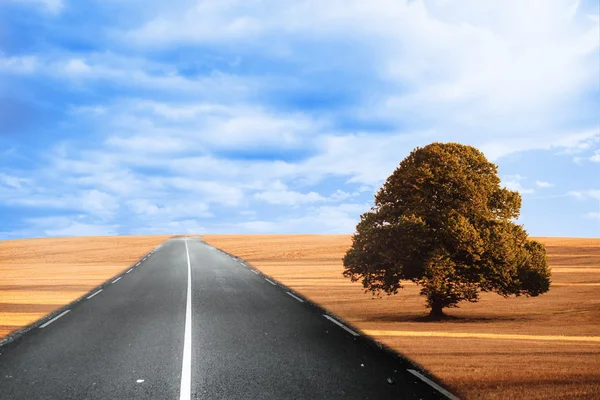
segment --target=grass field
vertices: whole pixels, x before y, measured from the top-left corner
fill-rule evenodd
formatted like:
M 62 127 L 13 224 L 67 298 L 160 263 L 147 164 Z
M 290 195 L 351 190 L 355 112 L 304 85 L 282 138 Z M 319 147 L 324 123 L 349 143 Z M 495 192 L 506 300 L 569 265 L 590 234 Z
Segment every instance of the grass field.
M 361 285 L 343 278 L 341 258 L 350 244 L 350 235 L 206 235 L 204 241 L 243 258 L 265 273 L 289 286 L 420 364 L 439 377 L 462 397 L 470 399 L 600 399 L 600 239 L 574 239 L 540 238 L 547 246 L 553 271 L 551 292 L 536 298 L 505 298 L 486 293 L 478 304 L 466 304 L 446 312 L 457 318 L 443 322 L 427 322 L 422 319 L 428 313 L 417 287 L 409 283 L 397 296 L 376 298 L 364 293 Z M 12 331 L 28 324 L 79 297 L 124 269 L 167 238 L 167 236 L 143 237 L 98 237 L 0 241 L 0 338 Z
M 359 283 L 352 284 L 341 275 L 343 269 L 341 259 L 351 242 L 350 235 L 205 235 L 204 240 L 218 248 L 243 258 L 262 271 L 299 292 L 428 369 L 464 398 L 473 399 L 600 399 L 600 239 L 537 238 L 546 244 L 553 272 L 551 292 L 536 298 L 503 298 L 494 294 L 483 294 L 480 303 L 462 305 L 446 312 L 456 319 L 442 322 L 427 322 L 422 319 L 428 312 L 416 286 L 409 283 L 398 295 L 373 299 L 371 294 L 366 294 Z
M 0 339 L 11 332 L 31 323 L 78 298 L 106 280 L 122 271 L 128 266 L 159 244 L 166 240 L 169 236 L 151 236 L 139 237 L 91 237 L 48 239 L 33 239 L 0 241 Z

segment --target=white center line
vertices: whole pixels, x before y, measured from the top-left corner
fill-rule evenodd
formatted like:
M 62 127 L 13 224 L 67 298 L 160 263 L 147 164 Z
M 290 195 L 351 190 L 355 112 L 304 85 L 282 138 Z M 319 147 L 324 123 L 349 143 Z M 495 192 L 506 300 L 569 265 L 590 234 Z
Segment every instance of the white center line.
M 112 283 L 115 283 L 121 279 L 123 278 L 121 277 L 116 278 L 113 282 L 112 280 Z
M 187 284 L 187 289 L 186 312 L 184 338 L 184 342 L 181 381 L 180 392 L 180 400 L 189 400 L 191 397 L 191 342 L 192 338 L 191 317 L 191 266 L 188 245 L 186 238 L 185 243 L 188 271 Z
M 453 395 L 437 384 L 421 374 L 415 370 L 411 369 L 407 369 L 407 371 L 416 376 L 420 379 L 428 384 L 437 390 L 451 400 L 459 400 L 457 397 Z
M 304 301 L 304 300 L 298 297 L 291 293 L 286 291 L 286 293 L 298 301 L 303 303 Z
M 265 278 L 266 281 L 273 285 L 276 285 L 276 283 L 272 281 L 267 278 Z
M 351 329 L 347 327 L 343 324 L 328 315 L 324 314 L 322 315 L 329 320 L 342 328 L 353 335 L 354 336 L 360 336 L 360 335 Z
M 40 326 L 40 328 L 44 328 L 49 325 L 53 322 L 60 318 L 69 312 L 70 312 L 70 310 L 66 310 L 57 316 Z
M 131 268 L 125 273 L 129 274 L 133 269 L 134 268 Z
M 86 298 L 86 299 L 90 299 L 92 298 L 101 292 L 102 292 L 103 289 L 101 289 L 99 290 L 87 297 Z
M 259 274 L 259 272 L 255 270 L 252 270 L 253 273 L 258 274 Z

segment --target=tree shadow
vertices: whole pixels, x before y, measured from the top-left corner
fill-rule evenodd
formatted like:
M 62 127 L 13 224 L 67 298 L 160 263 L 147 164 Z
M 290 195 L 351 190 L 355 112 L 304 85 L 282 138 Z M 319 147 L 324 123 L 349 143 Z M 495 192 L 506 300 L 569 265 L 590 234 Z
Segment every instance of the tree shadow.
M 421 322 L 425 323 L 430 322 L 465 323 L 488 323 L 504 321 L 511 321 L 526 320 L 528 317 L 504 316 L 456 316 L 454 315 L 434 316 L 426 314 L 424 315 L 379 315 L 370 317 L 365 321 L 370 322 Z

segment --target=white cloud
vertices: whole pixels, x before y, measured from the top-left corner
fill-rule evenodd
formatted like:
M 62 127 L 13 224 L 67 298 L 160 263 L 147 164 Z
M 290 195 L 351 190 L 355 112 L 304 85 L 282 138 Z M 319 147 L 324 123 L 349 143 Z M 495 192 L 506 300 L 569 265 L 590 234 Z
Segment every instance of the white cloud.
M 554 147 L 560 147 L 564 148 L 564 153 L 569 154 L 577 154 L 586 151 L 590 149 L 600 142 L 600 127 L 596 127 L 582 132 L 578 134 L 571 134 L 567 135 L 555 144 Z
M 307 203 L 311 203 L 325 201 L 325 198 L 316 192 L 302 193 L 294 191 L 284 190 L 279 191 L 268 191 L 256 193 L 253 198 L 265 201 L 266 203 L 280 205 L 287 205 L 294 206 Z
M 150 225 L 133 228 L 131 233 L 137 235 L 160 234 L 198 234 L 207 233 L 207 229 L 200 224 L 197 219 L 184 219 L 186 220 L 155 222 Z
M 82 216 L 77 217 L 52 217 L 30 218 L 27 220 L 29 229 L 28 236 L 38 236 L 40 231 L 47 236 L 109 236 L 116 235 L 119 225 L 113 224 L 112 225 L 80 222 Z
M 6 174 L 4 173 L 0 173 L 0 184 L 1 184 L 13 189 L 20 189 L 31 184 L 31 179 L 23 178 Z
M 109 52 L 103 53 L 86 53 L 76 58 L 65 58 L 61 55 L 46 55 L 35 58 L 35 65 L 46 65 L 43 69 L 38 68 L 39 73 L 74 85 L 89 84 L 101 84 L 106 82 L 123 87 L 136 90 L 143 89 L 159 90 L 163 92 L 176 92 L 180 94 L 192 94 L 196 97 L 204 97 L 212 100 L 221 98 L 234 99 L 243 99 L 256 86 L 259 79 L 249 78 L 226 73 L 216 70 L 209 74 L 195 77 L 187 77 L 180 74 L 172 64 L 166 63 L 154 62 L 147 58 L 138 58 L 128 55 L 120 55 Z M 152 103 L 147 100 L 141 106 Z M 169 112 L 160 108 L 156 111 Z
M 374 134 L 326 135 L 319 138 L 319 148 L 320 152 L 316 155 L 299 164 L 298 167 L 309 181 L 318 181 L 328 176 L 347 176 L 350 183 L 365 184 L 375 187 L 379 187 L 416 145 L 424 145 L 435 133 L 430 131 L 411 133 Z
M 319 193 L 312 191 L 307 193 L 303 193 L 296 191 L 288 190 L 286 185 L 281 183 L 280 181 L 276 181 L 271 187 L 271 189 L 255 193 L 253 197 L 256 199 L 261 200 L 269 204 L 294 206 L 298 206 L 304 204 L 327 202 L 339 202 L 355 196 L 359 193 L 348 193 L 338 189 L 329 196 L 325 196 Z
M 354 39 L 356 56 L 368 51 L 369 57 L 362 57 L 359 68 L 372 71 L 386 89 L 357 106 L 356 115 L 373 118 L 382 117 L 402 122 L 414 117 L 428 121 L 438 140 L 454 140 L 478 145 L 493 160 L 514 152 L 535 149 L 561 149 L 574 152 L 589 145 L 589 140 L 598 138 L 598 132 L 553 130 L 579 109 L 573 102 L 581 91 L 597 83 L 598 73 L 594 55 L 598 47 L 598 27 L 577 4 L 569 0 L 558 0 L 547 4 L 514 0 L 503 2 L 472 0 L 453 3 L 379 0 L 367 4 L 359 0 L 319 2 L 315 0 L 291 4 L 269 0 L 255 1 L 250 7 L 246 2 L 229 0 L 169 5 L 156 17 L 127 33 L 126 38 L 151 46 L 172 46 L 185 43 L 225 42 L 233 46 L 285 47 L 293 54 L 303 54 L 295 42 L 324 38 L 331 42 Z M 195 78 L 182 77 L 173 66 L 105 53 L 50 63 L 55 74 L 73 75 L 94 81 L 105 80 L 129 86 L 198 94 L 213 101 L 177 104 L 139 99 L 132 100 L 127 110 L 150 109 L 153 115 L 174 122 L 188 122 L 187 131 L 196 133 L 193 137 L 225 148 L 250 146 L 297 147 L 327 128 L 327 123 L 302 114 L 275 115 L 267 109 L 232 104 L 232 99 L 241 99 L 272 86 L 278 75 L 267 79 L 240 77 L 217 72 Z M 159 148 L 149 134 L 116 138 Z M 319 59 L 319 68 L 327 69 L 329 61 Z M 225 103 L 214 102 L 218 96 L 228 97 Z M 159 138 L 160 126 L 153 126 Z
M 588 149 L 596 142 L 600 141 L 600 131 L 594 128 L 578 132 L 557 132 L 551 133 L 545 132 L 543 141 L 536 134 L 532 135 L 523 134 L 521 138 L 509 138 L 490 140 L 484 140 L 480 148 L 490 160 L 496 160 L 509 154 L 531 150 L 559 150 L 567 154 L 574 154 L 579 153 Z
M 21 74 L 26 74 L 34 72 L 37 68 L 38 64 L 38 59 L 34 56 L 8 57 L 4 57 L 0 52 L 0 72 L 5 72 Z
M 281 224 L 277 222 L 267 221 L 248 221 L 246 222 L 238 223 L 233 226 L 233 232 L 237 232 L 239 228 L 243 231 L 254 233 L 274 233 L 279 232 L 281 228 Z
M 600 190 L 591 189 L 591 190 L 576 191 L 572 191 L 568 192 L 568 195 L 571 196 L 580 201 L 594 200 L 597 204 L 597 209 L 600 209 Z M 585 218 L 592 219 L 596 219 L 600 220 L 600 212 L 593 211 L 595 212 L 589 212 L 583 215 Z
M 106 145 L 120 149 L 119 150 L 136 152 L 148 154 L 159 153 L 172 153 L 181 152 L 191 147 L 183 138 L 170 137 L 167 135 L 161 135 L 157 131 L 155 136 L 146 135 L 142 134 L 134 136 L 125 137 L 119 136 L 111 136 L 106 141 Z
M 178 104 L 137 99 L 117 100 L 114 104 L 90 106 L 77 111 L 83 114 L 101 115 L 104 129 L 113 131 L 106 141 L 109 146 L 131 152 L 162 153 L 188 151 L 194 150 L 196 154 L 205 153 L 211 150 L 240 150 L 299 149 L 312 147 L 311 140 L 323 132 L 328 124 L 299 112 L 274 112 L 262 107 L 243 104 L 192 102 Z
M 126 202 L 132 212 L 143 217 L 148 217 L 155 220 L 173 220 L 185 218 L 205 218 L 214 216 L 209 211 L 208 205 L 200 202 L 193 201 L 168 200 L 164 199 L 159 204 L 146 199 L 133 199 Z
M 568 194 L 573 197 L 580 200 L 591 199 L 595 199 L 600 201 L 600 190 L 596 190 L 592 189 L 593 190 L 575 191 L 569 191 Z
M 222 227 L 221 230 L 225 232 L 250 233 L 313 233 L 317 232 L 326 234 L 343 233 L 351 233 L 355 231 L 356 224 L 358 223 L 360 214 L 369 210 L 370 204 L 353 204 L 349 203 L 336 206 L 329 206 L 309 207 L 305 215 L 300 217 L 288 217 L 272 221 L 249 221 Z
M 170 177 L 168 178 L 157 178 L 156 182 L 166 191 L 170 191 L 173 189 L 184 191 L 202 201 L 209 203 L 218 203 L 225 206 L 238 206 L 244 203 L 244 193 L 241 188 L 230 182 L 199 179 L 195 179 L 180 177 Z
M 53 189 L 39 185 L 39 179 L 29 178 L 22 178 L 0 173 L 0 202 L 8 205 L 38 208 L 47 208 L 63 210 L 74 210 L 85 211 L 91 216 L 102 218 L 112 218 L 119 206 L 117 197 L 96 189 L 87 190 L 81 189 L 71 189 L 68 194 L 61 190 Z
M 245 216 L 249 216 L 254 217 L 257 215 L 257 212 L 253 210 L 243 210 L 239 212 L 239 215 Z
M 65 71 L 70 74 L 79 75 L 86 75 L 91 73 L 92 69 L 84 60 L 78 59 L 70 59 L 65 66 Z
M 139 109 L 149 109 L 156 115 L 167 118 L 171 120 L 187 120 L 196 118 L 200 116 L 214 114 L 229 114 L 229 107 L 222 105 L 210 103 L 175 104 L 171 104 L 162 102 L 152 101 L 137 100 L 133 106 Z
M 600 149 L 597 149 L 594 154 L 590 157 L 590 161 L 595 162 L 599 162 L 600 164 Z
M 554 187 L 554 184 L 550 183 L 551 182 L 537 180 L 535 183 L 537 187 L 542 188 L 547 188 Z
M 70 111 L 75 114 L 81 114 L 85 115 L 98 116 L 105 115 L 107 110 L 106 111 L 106 107 L 101 106 L 97 105 L 98 106 L 72 106 Z
M 76 236 L 113 236 L 117 234 L 117 225 L 101 225 L 87 224 L 76 222 L 74 222 L 64 228 L 52 229 L 47 229 L 43 232 L 48 236 L 59 237 L 69 236 L 67 237 Z
M 548 2 L 512 0 L 502 2 L 475 0 L 455 2 L 374 0 L 367 3 L 360 0 L 322 2 L 313 0 L 292 4 L 271 0 L 248 2 L 238 1 L 205 1 L 173 10 L 128 33 L 130 40 L 150 46 L 170 46 L 182 43 L 204 43 L 225 42 L 238 47 L 258 47 L 279 57 L 298 59 L 293 44 L 281 45 L 282 41 L 325 39 L 331 41 L 352 39 L 356 53 L 366 52 L 363 68 L 372 68 L 388 89 L 368 103 L 359 105 L 362 114 L 388 117 L 402 121 L 415 116 L 441 127 L 452 140 L 458 135 L 464 140 L 500 150 L 489 152 L 496 158 L 514 151 L 570 146 L 560 139 L 569 132 L 548 133 L 577 109 L 569 109 L 581 91 L 598 84 L 596 54 L 599 44 L 599 27 L 576 2 L 569 0 Z M 500 138 L 494 144 L 485 139 L 484 134 Z
M 191 7 L 186 9 L 183 15 L 178 15 L 171 19 L 160 16 L 148 22 L 142 27 L 131 32 L 127 35 L 130 40 L 138 43 L 154 45 L 162 45 L 177 42 L 181 43 L 190 42 L 210 42 L 245 38 L 256 35 L 262 31 L 264 23 L 253 18 L 241 15 L 237 16 L 229 13 L 232 7 L 243 5 L 240 1 L 225 0 L 227 1 L 206 1 L 198 2 Z
M 82 192 L 77 202 L 79 206 L 78 208 L 74 203 L 70 206 L 87 212 L 91 215 L 106 218 L 111 218 L 119 207 L 118 198 L 114 196 L 96 189 L 86 191 Z
M 590 219 L 600 220 L 600 212 L 591 212 L 587 214 L 586 213 L 586 217 Z
M 529 194 L 534 192 L 534 190 L 530 188 L 526 188 L 522 186 L 521 181 L 525 180 L 526 178 L 522 176 L 517 174 L 518 175 L 513 175 L 505 176 L 506 180 L 503 180 L 503 183 L 507 189 L 517 191 L 522 194 Z
M 354 197 L 359 194 L 357 193 L 349 193 L 338 189 L 337 191 L 330 196 L 329 196 L 328 200 L 334 202 L 338 202 L 349 199 L 349 198 Z

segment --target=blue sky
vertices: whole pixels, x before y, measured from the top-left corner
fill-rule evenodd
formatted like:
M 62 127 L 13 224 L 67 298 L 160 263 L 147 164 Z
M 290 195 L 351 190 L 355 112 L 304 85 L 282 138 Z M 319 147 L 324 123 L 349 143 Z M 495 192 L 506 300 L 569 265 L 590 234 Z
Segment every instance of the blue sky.
M 0 239 L 53 236 L 172 233 L 352 233 L 361 213 L 368 210 L 380 185 L 412 149 L 436 141 L 455 141 L 479 147 L 497 165 L 504 185 L 520 191 L 524 199 L 520 221 L 533 236 L 600 237 L 599 13 L 597 1 L 451 0 L 305 0 L 301 1 L 265 0 L 172 1 L 138 0 L 3 0 L 0 11 Z

